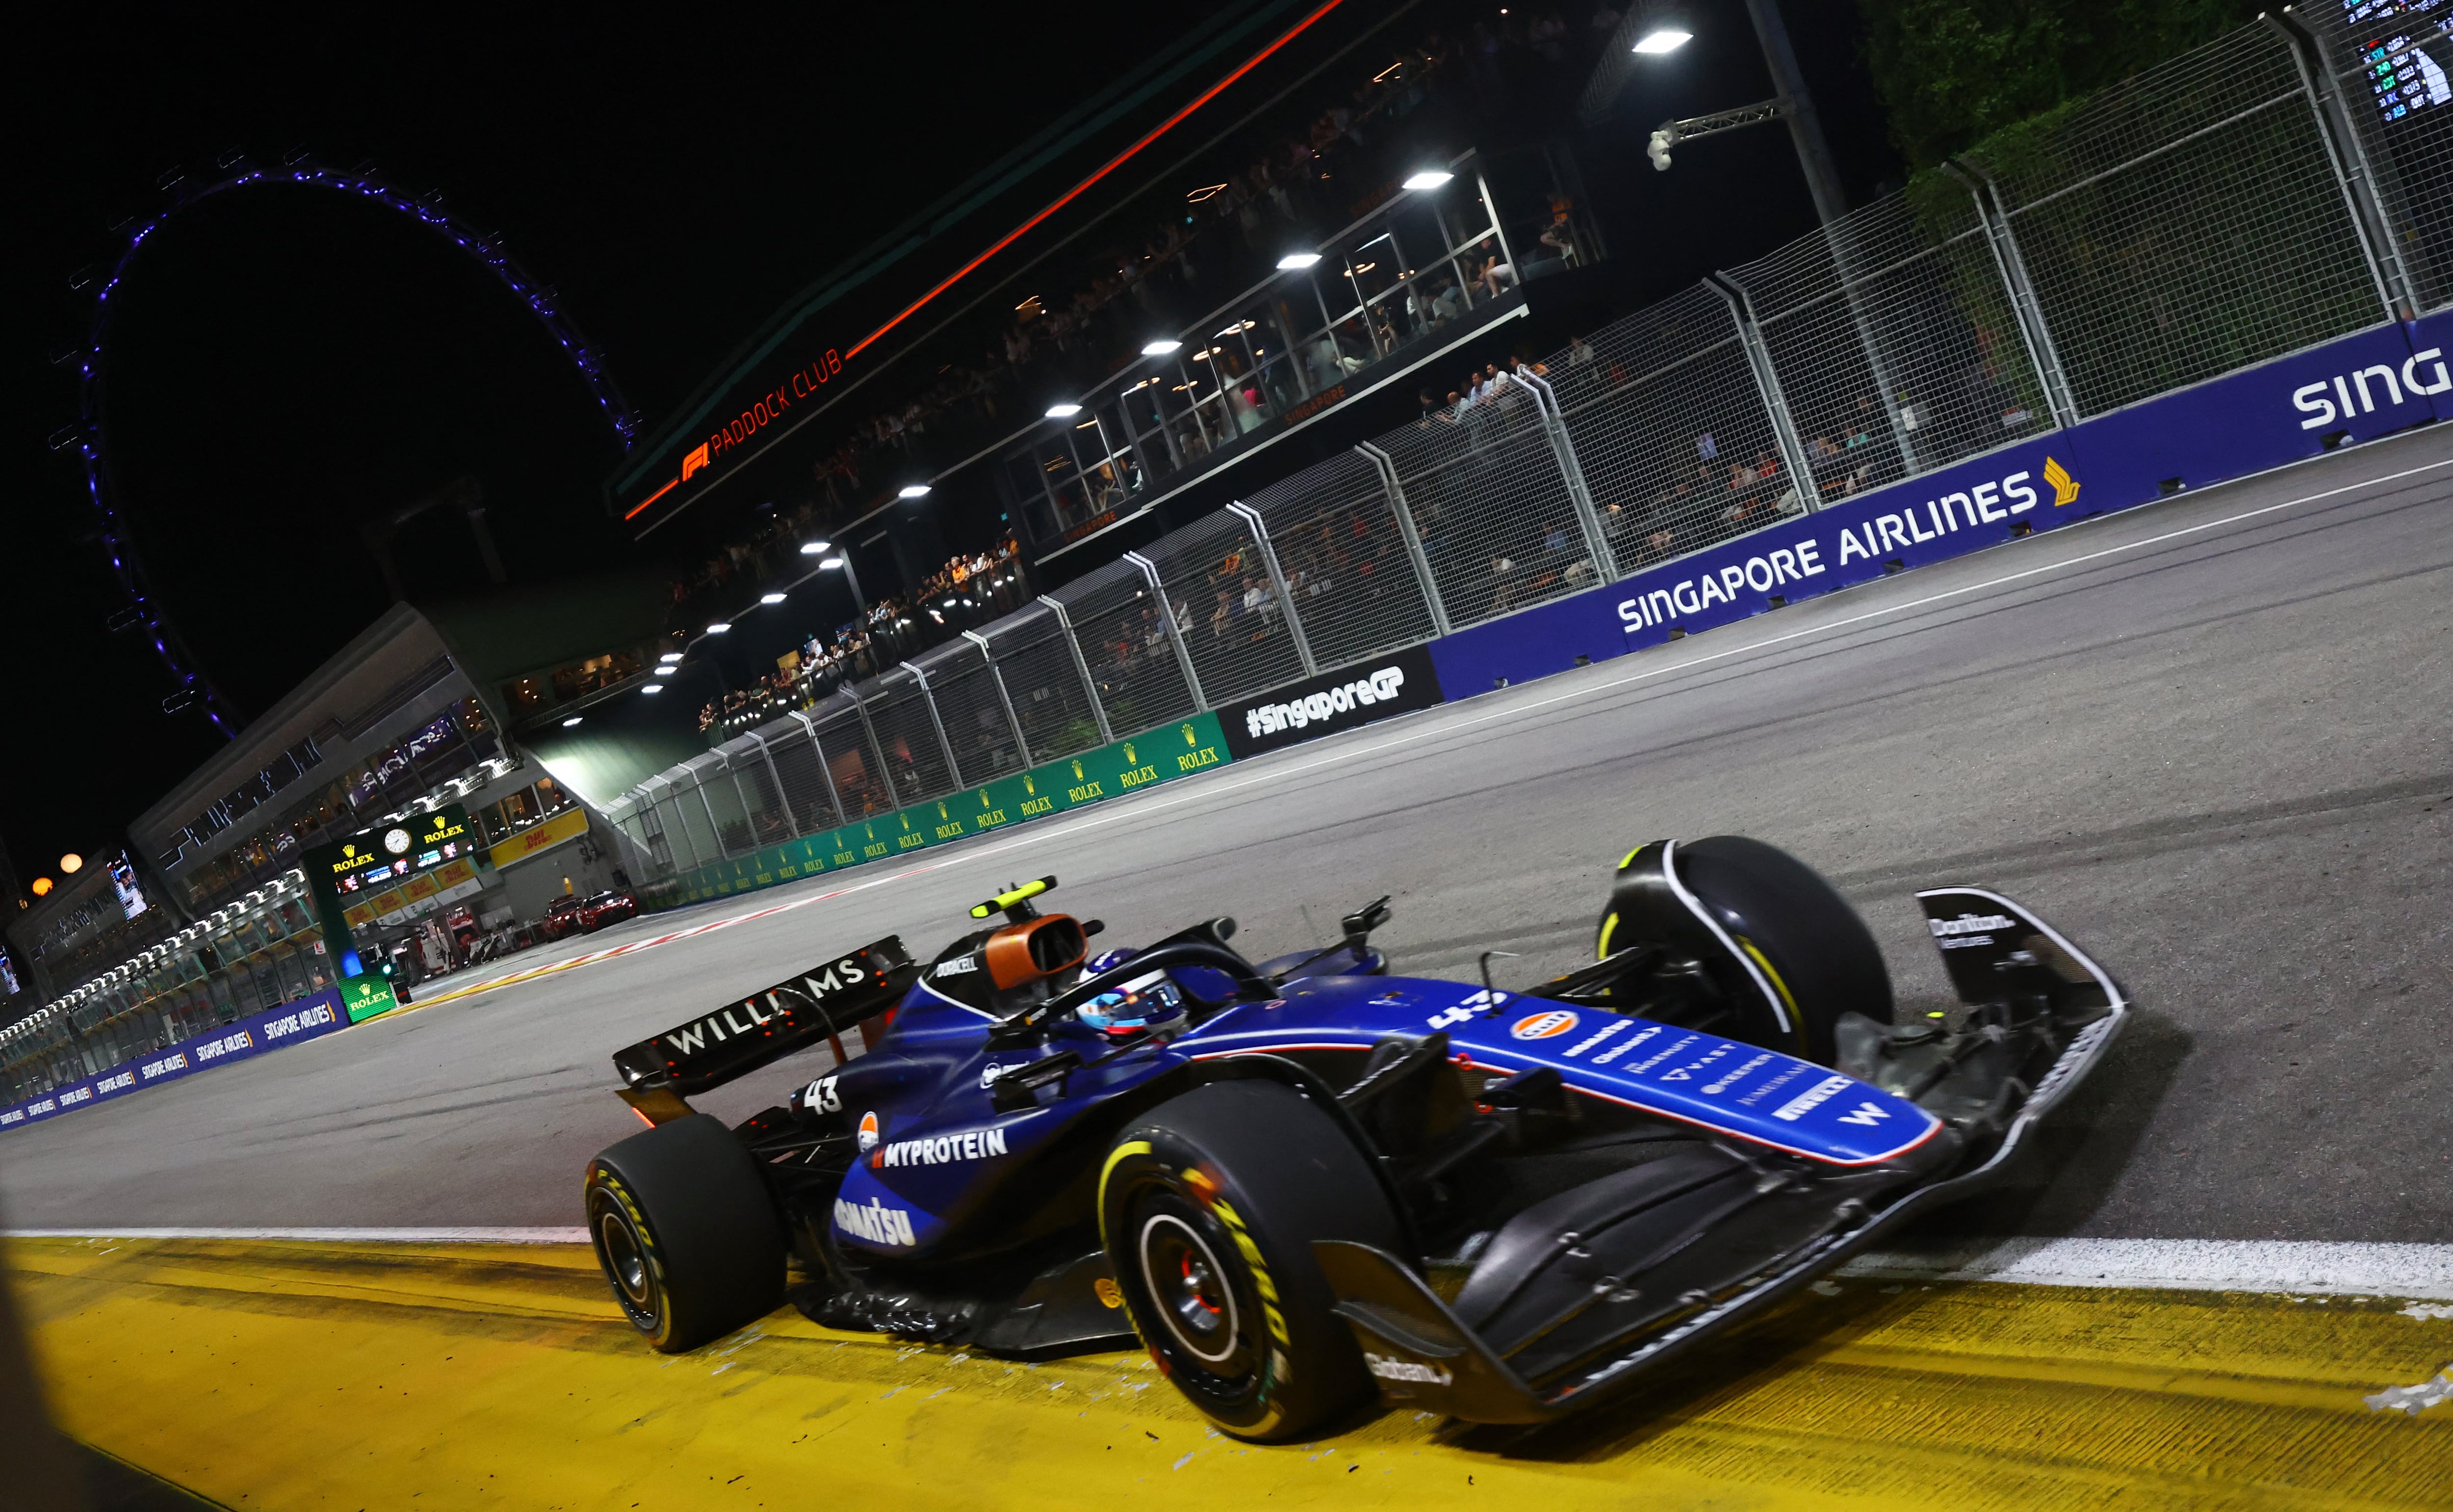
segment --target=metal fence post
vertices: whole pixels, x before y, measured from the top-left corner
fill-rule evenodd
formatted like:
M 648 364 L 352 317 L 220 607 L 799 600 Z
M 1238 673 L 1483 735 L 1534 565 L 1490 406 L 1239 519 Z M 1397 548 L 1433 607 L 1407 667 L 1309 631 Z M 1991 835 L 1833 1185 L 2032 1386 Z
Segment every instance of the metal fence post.
M 856 715 L 868 739 L 869 747 L 877 762 L 877 775 L 893 808 L 903 806 L 902 795 L 898 790 L 884 750 L 856 683 L 845 685 L 854 704 Z
M 1797 489 L 1803 508 L 1809 511 L 1819 507 L 1819 490 L 1814 480 L 1811 466 L 1799 438 L 1776 373 L 1763 342 L 1746 291 L 1725 272 L 1704 282 L 1728 304 L 1737 333 L 1746 356 L 1784 460 L 1797 482 Z
M 1395 521 L 1423 590 L 1436 633 L 1443 636 L 1452 633 L 1452 627 L 1391 459 L 1373 444 L 1362 443 L 1353 448 L 1370 462 L 1381 479 Z
M 789 716 L 802 726 L 811 746 L 822 778 L 825 783 L 837 827 L 847 823 L 848 819 L 813 719 L 806 711 L 790 711 Z
M 1155 565 L 1136 551 L 1128 550 L 1123 553 L 1124 558 L 1139 567 L 1157 603 L 1161 617 L 1194 701 L 1196 709 L 1205 709 L 1210 706 L 1202 689 L 1197 673 L 1175 619 L 1172 606 L 1167 602 L 1165 590 Z
M 2058 428 L 2066 428 L 2077 424 L 2080 416 L 2067 378 L 2003 207 L 1998 185 L 1981 167 L 1951 158 L 1941 165 L 1943 170 L 1967 188 L 1995 261 L 2048 408 Z
M 2281 12 L 2264 12 L 2258 18 L 2278 33 L 2288 50 L 2309 98 L 2312 117 L 2364 252 L 2378 295 L 2390 319 L 2406 322 L 2416 318 L 2417 302 L 2362 141 L 2341 98 L 2318 40 L 2286 6 Z
M 1076 666 L 1102 744 L 1112 744 L 1115 739 L 1084 654 L 1064 605 L 1052 597 L 1043 594 L 1039 600 L 1052 609 Z
M 699 856 L 697 849 L 691 849 L 688 862 L 684 862 L 672 846 L 672 816 L 665 812 L 665 799 L 672 795 L 672 783 L 665 780 L 665 773 L 658 773 L 637 786 L 648 804 L 648 811 L 655 815 L 655 832 L 665 844 L 665 863 L 675 871 L 684 871 L 688 866 L 697 866 Z M 665 798 L 657 798 L 654 786 L 665 782 Z M 690 838 L 686 835 L 682 839 L 686 846 Z
M 912 663 L 907 661 L 899 664 L 913 676 L 920 688 L 934 729 L 948 766 L 948 771 L 954 786 L 958 788 L 967 786 L 925 672 Z
M 1587 540 L 1595 566 L 1605 582 L 1617 582 L 1622 576 L 1601 523 L 1598 508 L 1589 491 L 1553 389 L 1544 379 L 1526 368 L 1511 372 L 1511 379 L 1524 383 L 1533 392 L 1547 439 L 1554 452 Z
M 757 730 L 748 732 L 758 747 L 793 838 L 799 838 L 802 832 L 797 819 L 767 742 Z
M 754 784 L 745 783 L 742 769 L 734 765 L 728 754 L 725 759 L 725 766 L 742 805 L 744 817 L 746 851 L 752 854 L 759 848 L 758 827 L 756 821 L 758 806 L 754 800 Z
M 710 831 L 720 859 L 730 859 L 729 849 L 722 834 L 720 823 L 715 815 L 706 790 L 705 773 L 694 774 L 694 790 L 701 799 L 703 808 L 710 822 Z M 719 761 L 723 759 L 719 751 Z
M 989 672 L 1011 730 L 1017 740 L 1017 755 L 1020 766 L 1027 767 L 1031 765 L 1029 744 L 988 641 L 978 632 L 967 629 L 962 634 L 976 645 Z
M 1521 292 L 1523 285 L 1523 269 L 1514 258 L 1503 225 L 1501 213 L 1478 161 L 1475 170 L 1477 188 L 1489 218 L 1490 227 L 1499 243 L 1502 259 L 1509 269 L 1514 288 Z
M 1226 507 L 1248 525 L 1266 568 L 1306 676 L 1318 675 L 1319 667 L 1296 611 L 1288 582 L 1285 576 L 1263 520 L 1257 512 L 1238 500 L 1229 502 Z

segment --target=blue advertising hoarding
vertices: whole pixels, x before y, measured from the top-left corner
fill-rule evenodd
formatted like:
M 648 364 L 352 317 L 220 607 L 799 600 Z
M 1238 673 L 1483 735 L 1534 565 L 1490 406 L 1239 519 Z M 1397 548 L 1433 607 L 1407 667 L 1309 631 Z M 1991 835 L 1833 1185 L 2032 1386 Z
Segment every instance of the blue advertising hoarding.
M 209 1033 L 121 1064 L 37 1097 L 0 1107 L 0 1130 L 44 1121 L 149 1086 L 338 1031 L 349 1025 L 337 989 L 329 989 L 222 1026 Z
M 2287 463 L 2453 415 L 2453 312 L 2408 324 L 2380 327 L 2124 408 L 1796 517 L 1605 586 L 1456 632 L 1429 646 L 1441 685 L 1451 701 L 1750 617 L 1799 600 Z

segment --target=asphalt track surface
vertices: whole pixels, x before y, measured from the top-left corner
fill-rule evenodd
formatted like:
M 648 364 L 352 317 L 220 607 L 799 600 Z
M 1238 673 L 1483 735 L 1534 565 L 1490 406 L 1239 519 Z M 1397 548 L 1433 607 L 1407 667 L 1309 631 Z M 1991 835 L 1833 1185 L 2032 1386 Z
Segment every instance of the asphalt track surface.
M 1255 957 L 1317 941 L 1351 905 L 1392 892 L 1396 920 L 1381 936 L 1401 971 L 1469 979 L 1483 948 L 1523 952 L 1498 964 L 1501 985 L 1528 985 L 1583 959 L 1612 862 L 1638 841 L 1742 831 L 1793 849 L 1834 879 L 1872 923 L 1909 1008 L 1947 996 L 1910 895 L 1939 882 L 1986 883 L 2032 905 L 2124 978 L 2141 1010 L 2132 1033 L 2061 1119 L 2027 1186 L 1931 1220 L 1931 1240 L 2010 1233 L 2129 1239 L 2453 1241 L 2453 427 L 2441 428 L 1981 553 L 1589 668 L 1304 746 L 999 837 L 638 922 L 511 963 L 525 968 L 729 918 L 742 922 L 426 1007 L 0 1138 L 0 1210 L 12 1226 L 572 1225 L 588 1154 L 638 1126 L 610 1092 L 612 1049 L 887 931 L 927 952 L 964 926 L 963 908 L 1008 879 L 1057 872 L 1067 908 L 1107 920 L 1112 945 L 1231 913 Z M 788 1064 L 699 1102 L 740 1117 L 797 1084 Z

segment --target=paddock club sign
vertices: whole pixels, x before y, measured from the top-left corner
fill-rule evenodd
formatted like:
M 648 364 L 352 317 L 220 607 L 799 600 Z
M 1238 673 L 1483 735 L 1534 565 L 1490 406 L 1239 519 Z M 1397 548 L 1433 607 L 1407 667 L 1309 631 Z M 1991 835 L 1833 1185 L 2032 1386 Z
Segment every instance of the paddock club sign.
M 744 445 L 787 415 L 796 404 L 814 398 L 845 368 L 844 356 L 831 347 L 753 399 L 745 408 L 682 452 L 677 478 L 672 476 L 623 514 L 624 520 L 633 519 L 683 484 L 714 465 L 725 453 Z
M 1217 715 L 1230 757 L 1236 761 L 1398 714 L 1435 707 L 1446 702 L 1428 649 L 1414 647 L 1264 694 L 1250 702 L 1220 708 Z

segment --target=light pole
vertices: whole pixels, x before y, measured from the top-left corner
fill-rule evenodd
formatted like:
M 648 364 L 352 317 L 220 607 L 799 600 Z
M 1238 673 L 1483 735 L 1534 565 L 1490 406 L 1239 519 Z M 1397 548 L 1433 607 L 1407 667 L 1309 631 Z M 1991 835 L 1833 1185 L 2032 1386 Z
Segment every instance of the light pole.
M 1821 222 L 1829 227 L 1846 214 L 1846 204 L 1826 139 L 1795 55 L 1777 0 L 1745 0 L 1778 95 L 1788 101 L 1787 124 Z

